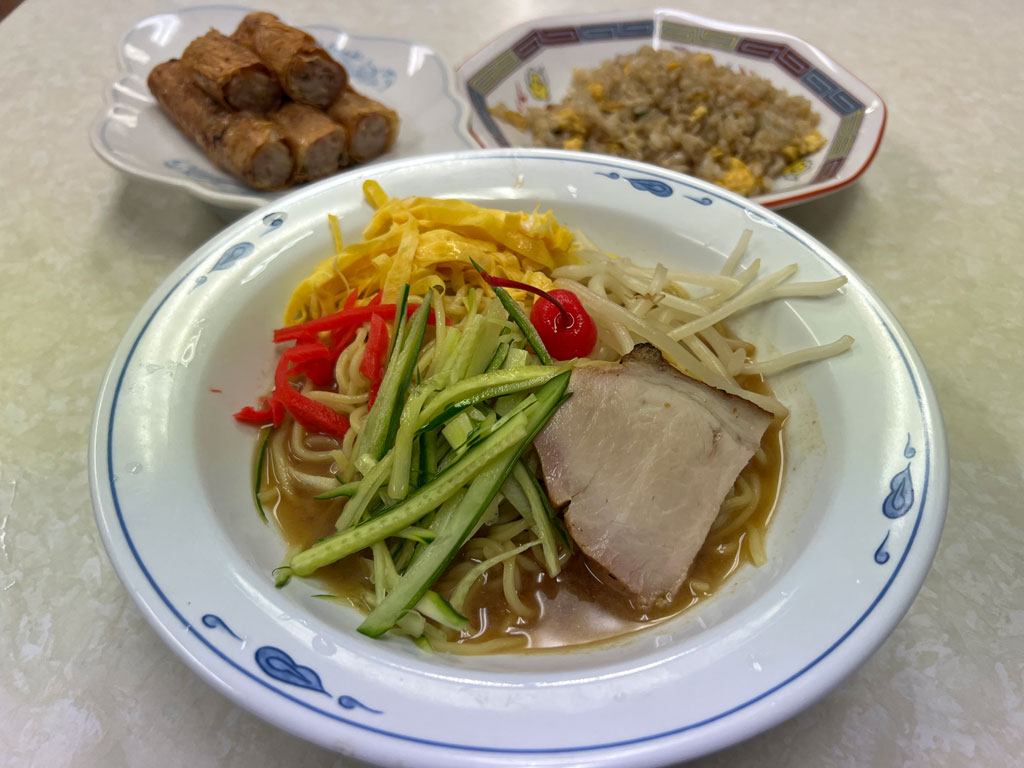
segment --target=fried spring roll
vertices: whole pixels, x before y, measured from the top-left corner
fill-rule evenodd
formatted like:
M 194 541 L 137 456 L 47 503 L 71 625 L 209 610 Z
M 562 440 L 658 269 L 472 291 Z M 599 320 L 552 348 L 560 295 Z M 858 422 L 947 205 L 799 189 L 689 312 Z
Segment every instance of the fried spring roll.
M 281 107 L 271 118 L 291 148 L 295 157 L 298 181 L 314 180 L 333 174 L 340 168 L 348 164 L 345 129 L 325 115 L 323 111 L 308 105 L 291 102 Z
M 234 40 L 252 50 L 277 77 L 284 90 L 294 101 L 324 108 L 333 101 L 344 88 L 348 80 L 346 70 L 337 62 L 307 33 L 283 23 L 275 15 L 264 12 L 254 12 L 245 16 L 233 36 Z
M 327 113 L 330 118 L 344 127 L 348 138 L 348 154 L 354 162 L 366 162 L 374 159 L 391 149 L 397 136 L 400 122 L 397 113 L 384 105 L 357 92 L 349 86 L 342 93 L 327 109 Z
M 262 114 L 274 111 L 280 105 L 281 89 L 275 78 L 254 52 L 212 28 L 207 34 L 192 41 L 183 53 L 181 61 L 193 71 L 196 83 L 209 95 L 223 106 L 238 110 L 246 110 Z
M 260 190 L 280 189 L 288 185 L 293 178 L 294 162 L 292 152 L 272 122 L 247 112 L 236 113 L 225 109 L 204 92 L 194 81 L 192 71 L 179 60 L 173 59 L 154 68 L 148 77 L 148 85 L 157 100 L 183 133 L 196 142 L 214 163 Z

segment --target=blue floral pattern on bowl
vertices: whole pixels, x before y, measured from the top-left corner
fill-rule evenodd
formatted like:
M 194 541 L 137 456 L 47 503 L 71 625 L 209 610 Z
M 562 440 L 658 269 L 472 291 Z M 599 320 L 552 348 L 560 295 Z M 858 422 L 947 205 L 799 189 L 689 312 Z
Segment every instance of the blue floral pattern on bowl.
M 310 667 L 299 664 L 286 652 L 274 646 L 261 646 L 254 654 L 254 661 L 261 671 L 269 677 L 280 682 L 333 697 L 325 688 L 319 674 Z M 202 624 L 211 629 L 223 630 L 244 645 L 244 639 L 234 632 L 222 618 L 209 612 L 202 617 Z M 338 705 L 347 710 L 361 709 L 374 714 L 383 714 L 382 711 L 369 707 L 351 695 L 343 694 L 337 698 Z
M 350 78 L 360 85 L 372 88 L 379 92 L 385 91 L 393 85 L 397 78 L 397 72 L 391 67 L 380 67 L 362 51 L 346 48 L 340 49 L 335 46 L 330 46 L 329 50 L 346 68 Z
M 882 504 L 882 513 L 888 520 L 895 520 L 904 516 L 913 508 L 915 496 L 911 471 L 911 461 L 918 453 L 911 443 L 911 437 L 908 433 L 907 439 L 902 455 L 908 460 L 905 468 L 897 472 L 889 482 L 889 492 Z M 884 539 L 874 553 L 874 561 L 880 565 L 886 564 L 891 558 L 886 546 L 892 530 L 886 532 Z

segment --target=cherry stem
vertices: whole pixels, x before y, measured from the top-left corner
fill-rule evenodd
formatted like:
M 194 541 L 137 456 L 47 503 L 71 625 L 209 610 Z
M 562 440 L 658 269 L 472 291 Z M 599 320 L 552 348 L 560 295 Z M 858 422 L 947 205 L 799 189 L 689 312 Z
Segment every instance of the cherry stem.
M 574 317 L 564 307 L 561 302 L 547 292 L 531 285 L 518 281 L 491 275 L 474 263 L 486 283 L 492 287 L 502 287 L 522 290 L 545 299 L 555 305 L 564 319 L 565 328 L 573 327 Z

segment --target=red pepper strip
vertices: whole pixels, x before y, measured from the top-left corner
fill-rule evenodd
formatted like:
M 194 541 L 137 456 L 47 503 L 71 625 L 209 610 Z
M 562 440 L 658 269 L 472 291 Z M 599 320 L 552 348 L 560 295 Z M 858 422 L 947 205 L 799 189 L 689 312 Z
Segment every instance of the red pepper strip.
M 336 329 L 331 332 L 330 344 L 333 362 L 336 362 L 337 358 L 340 353 L 348 344 L 355 335 L 357 329 L 351 328 L 349 329 Z M 358 298 L 358 292 L 355 290 L 351 290 L 342 308 L 342 311 L 353 309 L 356 305 Z M 351 338 L 343 344 L 341 342 L 351 334 Z
M 352 325 L 361 325 L 369 320 L 374 314 L 380 314 L 385 320 L 393 320 L 398 305 L 390 304 L 385 305 L 358 307 L 345 310 L 297 325 L 274 330 L 273 341 L 277 343 L 298 339 L 308 333 L 316 333 L 346 328 Z
M 303 375 L 309 378 L 315 386 L 322 387 L 329 386 L 333 381 L 333 364 L 331 349 L 321 342 L 317 341 L 298 344 L 284 353 L 289 365 L 288 376 Z
M 297 344 L 283 353 L 282 358 L 286 359 L 291 369 L 288 375 L 294 375 L 301 372 L 296 370 L 308 362 L 322 360 L 329 357 L 330 352 L 329 347 L 318 341 Z
M 270 423 L 273 419 L 272 411 L 270 407 L 258 410 L 250 406 L 246 406 L 232 416 L 237 420 L 245 423 L 260 424 Z
M 293 369 L 293 373 L 300 373 L 304 375 L 318 388 L 325 388 L 331 386 L 334 381 L 334 365 L 330 357 L 331 352 L 327 348 L 327 355 L 325 358 L 307 362 L 299 368 Z
M 351 327 L 347 329 L 339 329 L 331 332 L 331 353 L 332 367 L 336 364 L 341 352 L 353 342 L 359 329 L 358 327 Z
M 288 380 L 289 370 L 289 355 L 295 348 L 283 354 L 275 373 L 275 387 L 273 398 L 284 406 L 297 422 L 308 431 L 343 437 L 349 428 L 349 423 L 347 419 L 324 405 L 303 395 L 294 389 Z
M 371 319 L 368 337 L 364 351 L 364 355 L 359 368 L 360 372 L 373 384 L 379 384 L 383 377 L 384 369 L 390 341 L 387 324 L 379 315 L 374 315 Z
M 284 406 L 280 401 L 273 397 L 270 397 L 268 401 L 274 428 L 278 427 L 283 423 L 285 412 Z
M 371 386 L 368 396 L 368 411 L 372 408 L 374 404 L 380 388 L 381 384 L 380 382 L 374 382 Z
M 312 334 L 346 328 L 352 325 L 361 325 L 376 315 L 387 321 L 394 320 L 398 305 L 392 304 L 376 304 L 345 310 L 297 325 L 276 329 L 273 335 L 273 342 L 278 343 L 303 339 Z M 407 313 L 410 318 L 419 305 L 410 303 L 407 307 Z M 432 313 L 428 319 L 428 324 L 434 324 L 434 317 Z
M 383 292 L 381 291 L 375 294 L 369 301 L 365 306 L 377 306 L 381 305 L 382 300 L 383 296 Z

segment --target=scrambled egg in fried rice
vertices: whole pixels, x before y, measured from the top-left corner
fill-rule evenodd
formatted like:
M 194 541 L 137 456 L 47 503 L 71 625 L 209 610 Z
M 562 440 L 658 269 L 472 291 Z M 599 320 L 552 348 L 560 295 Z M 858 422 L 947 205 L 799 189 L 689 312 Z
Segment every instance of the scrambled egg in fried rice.
M 788 94 L 765 79 L 716 65 L 709 54 L 656 50 L 649 47 L 604 62 L 594 69 L 575 69 L 570 89 L 561 103 L 527 108 L 522 114 L 501 106 L 493 110 L 498 117 L 532 136 L 535 146 L 580 150 L 643 161 L 706 179 L 748 197 L 771 190 L 771 179 L 781 176 L 791 164 L 823 147 L 826 141 L 817 128 L 820 119 L 806 98 Z

